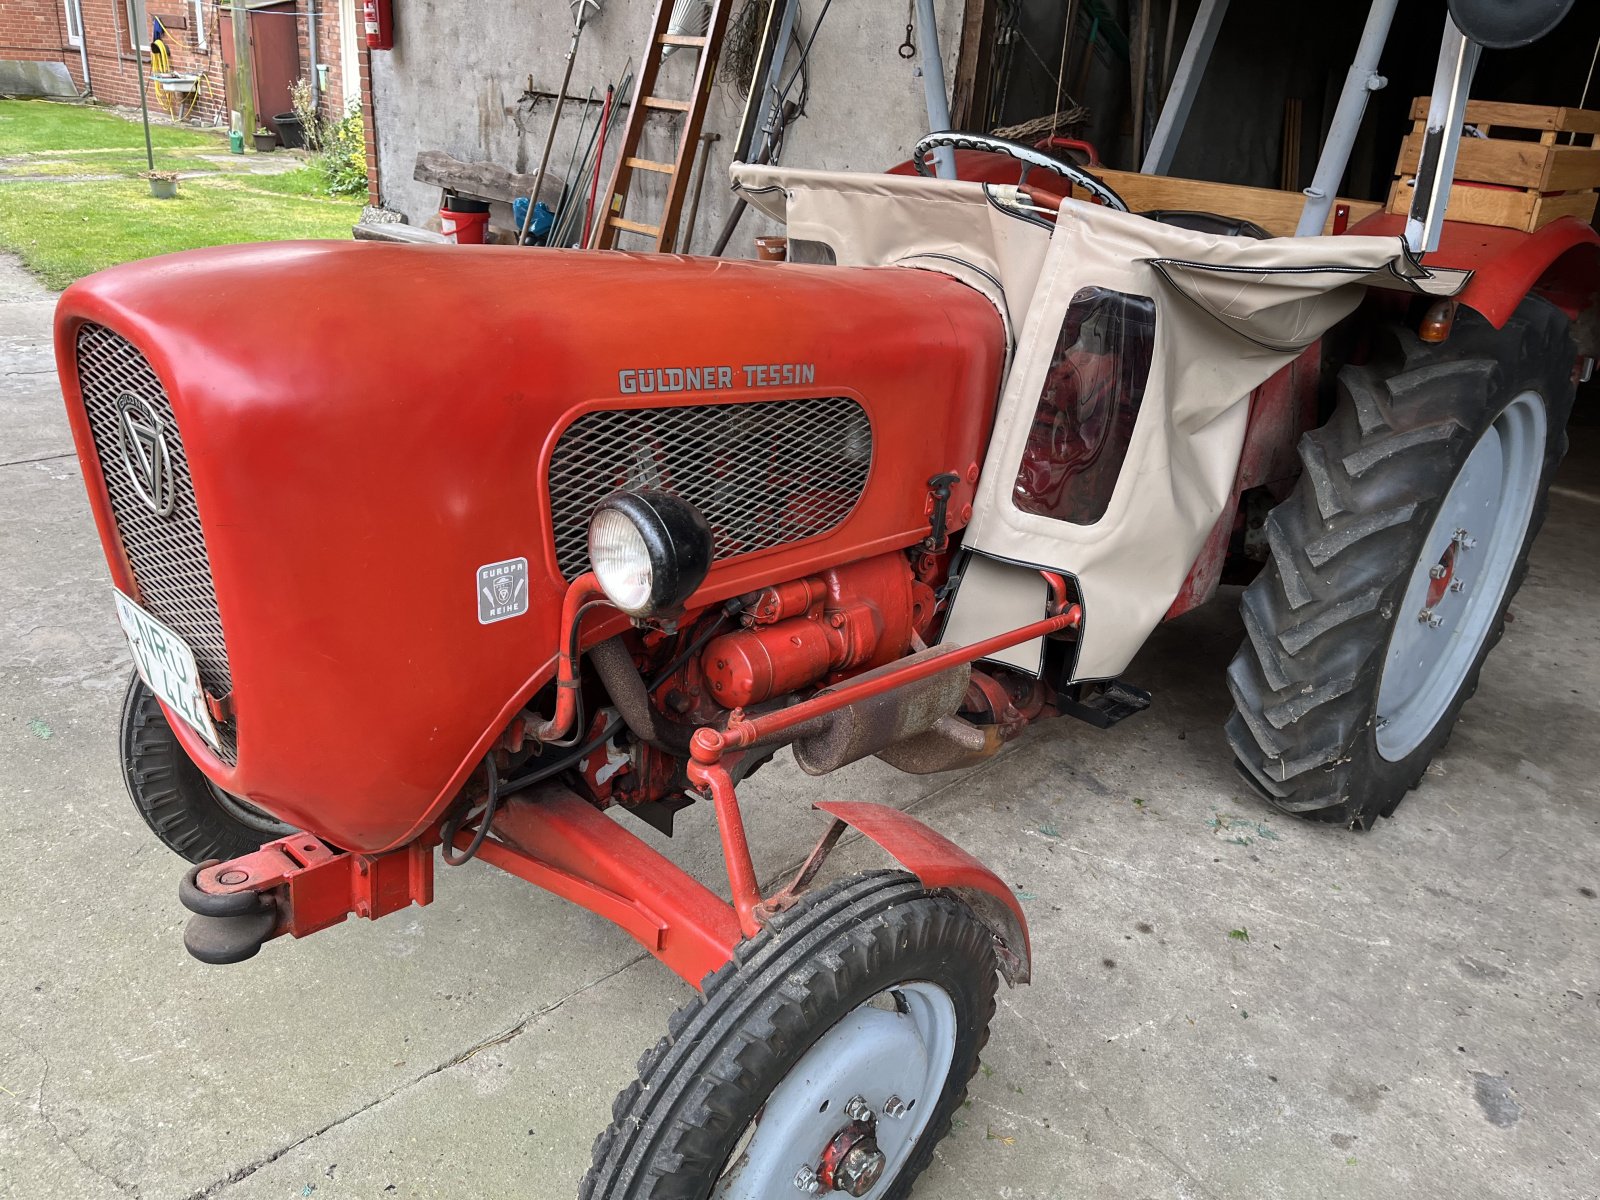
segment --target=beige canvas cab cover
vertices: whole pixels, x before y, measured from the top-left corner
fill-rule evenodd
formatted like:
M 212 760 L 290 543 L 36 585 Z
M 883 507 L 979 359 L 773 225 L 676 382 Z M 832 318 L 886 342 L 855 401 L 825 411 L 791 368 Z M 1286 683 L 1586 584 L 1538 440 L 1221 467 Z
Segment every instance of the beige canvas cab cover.
M 1040 618 L 1047 599 L 1040 568 L 1074 578 L 1085 608 L 1074 679 L 1118 676 L 1169 608 L 1231 496 L 1247 423 L 1250 393 L 1357 306 L 1367 285 L 1451 296 L 1465 284 L 1467 274 L 1425 270 L 1398 238 L 1353 236 L 1255 239 L 1199 233 L 1097 205 L 1064 200 L 1053 225 L 1013 188 L 960 181 L 735 165 L 734 187 L 756 207 L 784 223 L 797 257 L 855 266 L 896 266 L 948 273 L 989 295 L 1003 316 L 1015 344 L 963 547 L 969 552 L 943 640 L 969 643 Z M 1130 426 L 1101 445 L 1079 445 L 1067 421 L 1065 469 L 1041 461 L 1040 439 L 1052 436 L 1046 407 L 1065 395 L 1101 423 L 1132 413 Z M 1021 669 L 1038 672 L 1043 648 L 1036 642 L 1000 656 Z

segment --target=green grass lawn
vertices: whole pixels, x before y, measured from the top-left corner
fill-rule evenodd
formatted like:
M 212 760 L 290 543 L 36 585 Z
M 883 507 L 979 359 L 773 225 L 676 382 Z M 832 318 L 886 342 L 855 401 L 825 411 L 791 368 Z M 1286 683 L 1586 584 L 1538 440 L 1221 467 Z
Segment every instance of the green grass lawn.
M 83 105 L 39 100 L 0 100 L 0 158 L 41 152 L 116 149 L 144 149 L 143 125 L 111 112 Z M 152 142 L 157 150 L 179 148 L 227 151 L 226 134 L 191 128 L 152 124 Z
M 155 200 L 138 174 L 146 169 L 142 126 L 101 109 L 42 101 L 0 101 L 0 251 L 12 251 L 51 288 L 62 288 L 77 278 L 112 265 L 177 250 L 242 242 L 314 238 L 347 239 L 360 214 L 361 199 L 328 199 L 322 170 L 309 164 L 275 175 L 249 173 L 247 158 L 215 162 L 195 156 L 200 152 L 226 152 L 226 139 L 207 131 L 153 125 L 157 170 L 215 172 L 181 181 L 177 199 Z M 115 179 L 79 179 L 70 177 L 115 175 Z

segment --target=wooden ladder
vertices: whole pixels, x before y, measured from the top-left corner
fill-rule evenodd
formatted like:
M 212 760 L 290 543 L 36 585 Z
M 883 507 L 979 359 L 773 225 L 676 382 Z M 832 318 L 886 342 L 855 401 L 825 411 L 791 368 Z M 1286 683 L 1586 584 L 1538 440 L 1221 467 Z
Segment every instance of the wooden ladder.
M 605 195 L 604 217 L 596 246 L 601 249 L 614 249 L 619 231 L 654 239 L 656 251 L 671 252 L 674 248 L 693 161 L 711 91 L 716 64 L 733 0 L 712 0 L 706 35 L 700 37 L 668 34 L 674 0 L 657 0 L 652 30 L 637 79 L 617 162 Z M 656 86 L 662 63 L 662 53 L 668 46 L 694 49 L 699 53 L 690 100 L 679 100 L 656 95 Z M 658 225 L 625 218 L 627 197 L 636 171 L 666 175 L 668 182 L 667 200 Z M 680 114 L 684 120 L 673 162 L 658 162 L 637 156 L 646 120 L 655 112 Z

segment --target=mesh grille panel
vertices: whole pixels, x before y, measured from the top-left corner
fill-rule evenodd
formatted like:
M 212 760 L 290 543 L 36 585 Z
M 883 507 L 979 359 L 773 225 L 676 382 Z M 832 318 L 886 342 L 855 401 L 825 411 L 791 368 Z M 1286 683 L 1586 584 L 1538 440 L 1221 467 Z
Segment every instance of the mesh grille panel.
M 792 542 L 836 528 L 853 509 L 864 488 L 872 460 L 872 432 L 866 411 L 852 398 L 832 397 L 748 403 L 598 411 L 580 416 L 561 436 L 550 462 L 549 487 L 558 564 L 568 580 L 588 569 L 587 526 L 594 507 L 619 490 L 650 488 L 675 494 L 699 507 L 713 529 L 716 561 Z
M 145 610 L 180 635 L 195 654 L 202 683 L 216 697 L 228 696 L 233 687 L 202 529 L 185 453 L 165 389 L 146 360 L 130 342 L 102 326 L 87 324 L 80 329 L 77 344 L 79 381 L 113 513 Z M 135 486 L 123 458 L 118 401 L 126 395 L 144 401 L 160 421 L 173 482 L 174 505 L 169 516 L 158 515 Z M 231 726 L 218 724 L 226 761 L 235 761 L 235 731 Z

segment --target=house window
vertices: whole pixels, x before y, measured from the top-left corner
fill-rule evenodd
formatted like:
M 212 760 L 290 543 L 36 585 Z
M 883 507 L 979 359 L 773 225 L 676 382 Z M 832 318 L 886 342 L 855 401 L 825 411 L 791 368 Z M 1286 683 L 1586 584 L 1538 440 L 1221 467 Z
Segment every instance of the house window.
M 207 51 L 208 45 L 205 15 L 203 5 L 203 0 L 192 0 L 194 15 L 194 25 L 193 48 L 198 51 Z
M 126 9 L 128 14 L 130 47 L 136 50 L 149 51 L 151 23 L 146 13 L 145 0 L 126 0 Z
M 79 6 L 80 0 L 64 0 L 67 38 L 68 45 L 75 48 L 81 48 L 83 44 L 81 11 Z

